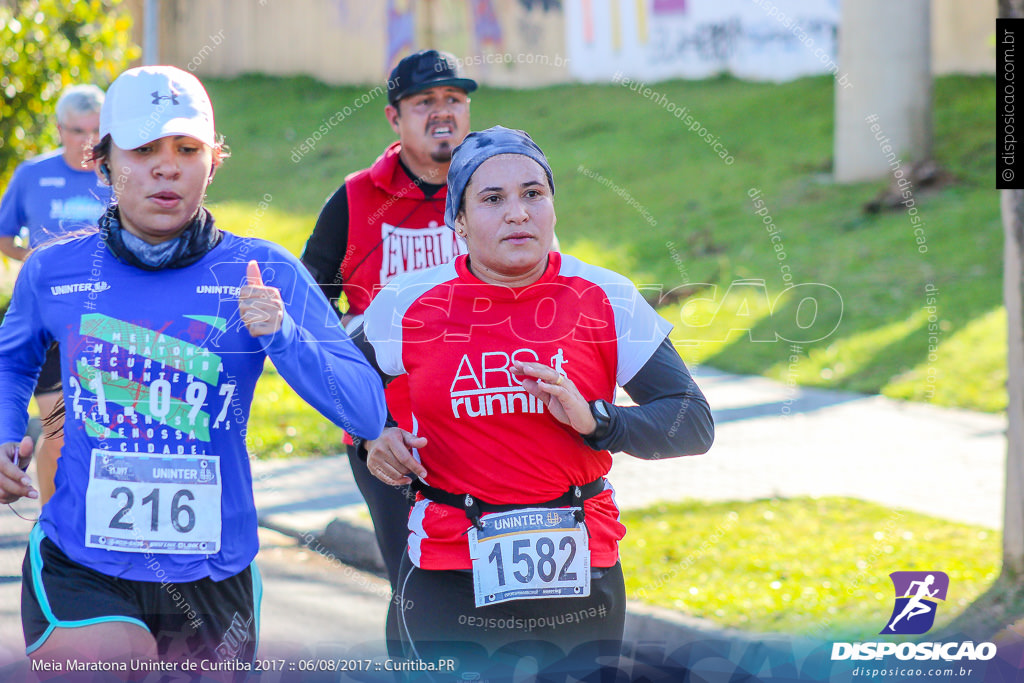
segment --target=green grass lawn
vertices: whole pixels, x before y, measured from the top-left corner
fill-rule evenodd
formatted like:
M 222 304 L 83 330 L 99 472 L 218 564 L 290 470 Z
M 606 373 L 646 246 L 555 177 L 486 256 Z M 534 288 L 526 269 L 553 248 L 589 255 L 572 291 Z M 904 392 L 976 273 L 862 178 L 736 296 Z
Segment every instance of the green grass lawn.
M 892 610 L 894 594 L 889 572 L 908 570 L 939 570 L 950 575 L 949 594 L 937 613 L 935 628 L 945 627 L 997 579 L 1001 558 L 1000 533 L 851 499 L 830 497 L 719 503 L 687 502 L 622 513 L 622 520 L 629 530 L 620 545 L 627 597 L 678 610 L 728 626 L 760 633 L 798 634 L 836 640 L 876 639 Z
M 862 208 L 886 183 L 831 184 L 833 80 L 821 76 L 779 85 L 747 83 L 728 78 L 656 84 L 655 88 L 679 108 L 685 106 L 736 158 L 731 166 L 665 109 L 619 85 L 578 85 L 519 91 L 485 88 L 473 96 L 473 128 L 500 124 L 527 129 L 547 153 L 555 174 L 559 237 L 565 251 L 626 274 L 652 293 L 693 285 L 694 297 L 664 305 L 660 312 L 677 326 L 673 335 L 686 361 L 814 385 L 989 411 L 1005 409 L 1005 318 L 1001 304 L 1002 233 L 991 168 L 995 152 L 993 78 L 945 76 L 934 83 L 934 155 L 953 181 L 939 190 L 914 193 L 929 251 L 920 254 L 908 215 L 902 211 L 866 215 Z M 360 109 L 352 105 L 366 89 L 327 86 L 307 78 L 283 79 L 249 76 L 230 80 L 207 80 L 219 126 L 233 152 L 209 191 L 209 201 L 220 226 L 238 233 L 266 237 L 299 254 L 323 203 L 349 173 L 366 166 L 393 140 L 380 97 Z M 258 454 L 303 453 L 336 452 L 337 439 L 275 376 L 269 373 L 258 388 L 256 414 L 286 421 L 299 432 L 294 439 L 264 439 Z M 348 106 L 353 112 L 319 139 L 312 152 L 293 163 L 293 151 L 334 113 Z M 785 257 L 781 262 L 749 194 L 756 188 L 781 236 Z M 790 363 L 791 345 L 776 338 L 823 340 L 800 344 L 799 362 Z M 937 289 L 934 321 L 925 309 L 925 286 Z M 810 291 L 819 298 L 818 318 L 802 298 Z M 781 265 L 801 288 L 785 291 Z M 275 394 L 282 405 L 266 405 Z

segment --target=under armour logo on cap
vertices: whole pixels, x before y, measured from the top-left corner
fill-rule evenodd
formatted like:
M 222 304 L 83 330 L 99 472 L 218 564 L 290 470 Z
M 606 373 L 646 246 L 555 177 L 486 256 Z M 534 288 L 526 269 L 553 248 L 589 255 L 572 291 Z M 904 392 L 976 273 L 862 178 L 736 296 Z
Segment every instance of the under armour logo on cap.
M 153 91 L 151 94 L 153 98 L 151 104 L 159 104 L 161 100 L 169 99 L 174 106 L 179 104 L 177 97 L 178 93 L 172 90 L 170 95 L 161 96 L 158 91 Z
M 109 86 L 100 115 L 100 137 L 110 134 L 115 145 L 123 149 L 135 149 L 156 139 L 171 136 L 190 136 L 213 148 L 217 144 L 212 106 L 208 95 L 200 82 L 193 74 L 171 66 L 144 66 L 125 71 Z

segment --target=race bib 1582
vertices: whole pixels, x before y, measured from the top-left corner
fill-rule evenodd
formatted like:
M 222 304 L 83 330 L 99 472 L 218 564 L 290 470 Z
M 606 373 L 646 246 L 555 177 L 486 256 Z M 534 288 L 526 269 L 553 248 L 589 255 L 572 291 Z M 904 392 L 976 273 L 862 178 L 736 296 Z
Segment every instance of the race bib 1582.
M 590 595 L 590 555 L 586 530 L 575 520 L 573 513 L 577 508 L 528 508 L 508 512 L 491 514 L 483 518 L 484 530 L 471 528 L 469 532 L 469 546 L 473 569 L 475 600 L 476 607 L 497 604 L 511 600 L 562 597 L 584 597 Z

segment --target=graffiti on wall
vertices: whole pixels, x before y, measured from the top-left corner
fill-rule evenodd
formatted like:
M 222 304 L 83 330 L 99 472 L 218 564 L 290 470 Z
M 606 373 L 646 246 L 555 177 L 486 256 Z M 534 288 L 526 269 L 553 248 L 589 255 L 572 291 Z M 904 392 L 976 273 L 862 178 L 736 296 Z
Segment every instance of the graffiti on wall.
M 668 14 L 681 13 L 686 11 L 687 0 L 653 0 L 652 13 L 655 15 L 664 15 Z
M 474 41 L 478 54 L 488 45 L 496 49 L 500 50 L 502 46 L 502 29 L 494 7 L 494 0 L 473 0 L 472 4 L 474 35 Z
M 386 0 L 387 43 L 383 55 L 389 71 L 402 58 L 413 51 L 430 47 L 450 52 L 471 77 L 493 83 L 515 85 L 528 82 L 532 84 L 563 81 L 567 74 L 563 6 L 563 0 Z
M 385 70 L 390 71 L 405 54 L 414 50 L 415 40 L 415 28 L 413 6 L 413 0 L 387 0 L 387 39 L 385 61 Z
M 528 11 L 532 11 L 536 7 L 544 12 L 553 11 L 562 11 L 562 0 L 519 0 L 519 4 Z
M 653 80 L 676 77 L 701 78 L 723 73 L 759 80 L 779 81 L 828 71 L 837 52 L 838 0 L 607 0 L 566 0 L 566 39 L 572 75 L 586 81 L 607 81 L 617 73 L 630 77 Z

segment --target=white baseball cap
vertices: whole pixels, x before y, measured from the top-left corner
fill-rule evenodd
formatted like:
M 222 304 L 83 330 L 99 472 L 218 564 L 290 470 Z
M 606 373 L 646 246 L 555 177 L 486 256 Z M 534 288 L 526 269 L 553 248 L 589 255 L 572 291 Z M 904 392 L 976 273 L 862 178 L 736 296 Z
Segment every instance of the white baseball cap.
M 108 88 L 100 115 L 100 137 L 110 134 L 116 146 L 128 151 L 163 137 L 178 135 L 190 136 L 212 147 L 216 142 L 213 111 L 209 96 L 200 81 L 192 74 L 172 66 L 146 66 L 125 70 Z

